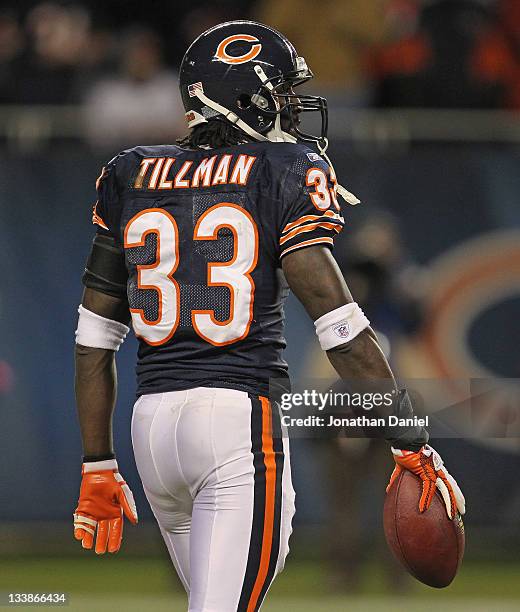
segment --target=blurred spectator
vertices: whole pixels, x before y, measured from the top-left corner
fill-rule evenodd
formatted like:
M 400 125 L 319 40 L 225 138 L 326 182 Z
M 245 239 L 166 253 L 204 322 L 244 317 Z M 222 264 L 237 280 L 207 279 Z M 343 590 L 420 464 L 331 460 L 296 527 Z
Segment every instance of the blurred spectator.
M 101 80 L 94 85 L 85 98 L 85 119 L 88 138 L 93 146 L 109 148 L 139 144 L 173 141 L 181 133 L 183 122 L 183 112 L 178 89 L 178 79 L 175 73 L 164 66 L 160 40 L 151 30 L 140 29 L 129 32 L 124 38 L 119 55 L 120 69 L 119 74 Z
M 80 69 L 76 77 L 75 88 L 75 97 L 79 102 L 83 101 L 87 93 L 93 86 L 93 85 L 104 77 L 113 74 L 117 71 L 117 43 L 116 32 L 101 28 L 92 28 L 89 34 L 88 43 L 82 55 Z
M 477 58 L 478 65 L 481 73 L 492 79 L 499 79 L 504 85 L 504 107 L 512 109 L 520 110 L 520 2 L 516 0 L 498 0 L 498 17 L 497 28 L 489 32 L 482 42 Z
M 5 103 L 11 103 L 15 102 L 16 98 L 15 88 L 16 76 L 15 66 L 16 60 L 22 51 L 24 43 L 23 34 L 13 14 L 9 13 L 0 14 L 0 104 Z
M 363 104 L 368 96 L 365 60 L 369 48 L 382 40 L 385 29 L 384 15 L 390 0 L 349 0 L 349 2 L 339 2 L 333 0 L 264 0 L 260 4 L 257 13 L 258 20 L 277 28 L 293 42 L 299 54 L 304 56 L 316 77 L 311 86 L 324 92 L 333 103 L 335 99 L 355 105 Z
M 52 3 L 41 3 L 28 13 L 26 22 L 27 46 L 17 66 L 16 83 L 16 102 L 24 104 L 59 104 L 76 102 L 75 95 L 75 85 L 82 58 L 88 47 L 90 20 L 88 12 L 79 5 L 63 6 Z
M 503 26 L 512 38 L 517 52 L 520 50 L 520 3 L 516 0 L 498 0 L 499 14 Z
M 376 105 L 390 107 L 498 108 L 512 105 L 511 90 L 513 83 L 518 81 L 518 54 L 512 44 L 512 39 L 498 21 L 491 4 L 474 0 L 432 0 L 422 8 L 416 30 L 382 47 L 374 55 L 372 65 L 375 78 L 377 82 Z

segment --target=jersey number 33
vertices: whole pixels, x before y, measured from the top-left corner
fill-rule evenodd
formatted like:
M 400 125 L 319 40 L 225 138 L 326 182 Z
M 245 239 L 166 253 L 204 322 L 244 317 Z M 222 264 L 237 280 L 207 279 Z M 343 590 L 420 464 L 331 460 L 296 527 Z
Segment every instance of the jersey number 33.
M 200 216 L 194 228 L 193 240 L 218 240 L 219 229 L 228 228 L 232 232 L 234 241 L 232 259 L 224 262 L 207 262 L 207 286 L 225 286 L 230 292 L 229 319 L 222 321 L 216 319 L 214 310 L 191 310 L 191 318 L 193 329 L 201 338 L 215 346 L 224 346 L 241 340 L 247 336 L 252 319 L 255 287 L 251 274 L 256 267 L 258 256 L 258 232 L 255 222 L 248 212 L 236 204 L 223 202 L 211 207 Z M 157 242 L 155 262 L 147 264 L 136 262 L 138 289 L 155 291 L 158 296 L 158 317 L 152 321 L 147 319 L 142 308 L 137 308 L 130 296 L 130 310 L 135 334 L 151 346 L 163 345 L 174 336 L 180 320 L 180 287 L 174 277 L 182 257 L 179 251 L 179 231 L 175 218 L 164 209 L 150 208 L 136 214 L 126 225 L 124 236 L 125 250 L 144 246 L 148 235 L 155 234 Z

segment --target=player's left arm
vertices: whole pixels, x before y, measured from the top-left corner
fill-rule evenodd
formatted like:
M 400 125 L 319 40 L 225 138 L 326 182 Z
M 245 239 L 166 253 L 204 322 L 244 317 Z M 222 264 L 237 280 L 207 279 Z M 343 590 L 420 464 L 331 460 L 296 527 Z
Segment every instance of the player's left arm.
M 389 406 L 378 407 L 375 412 L 387 421 L 391 414 L 405 419 L 413 416 L 411 401 L 406 391 L 398 388 L 390 367 L 366 318 L 358 305 L 354 302 L 341 272 L 328 247 L 316 245 L 295 250 L 283 256 L 282 267 L 288 284 L 314 321 L 320 342 L 334 368 L 342 379 L 362 381 L 370 387 L 375 384 L 379 392 L 393 391 L 395 401 Z M 442 493 L 449 518 L 454 517 L 456 509 L 464 515 L 466 502 L 456 482 L 446 469 L 438 453 L 428 445 L 428 435 L 424 427 L 385 427 L 382 435 L 390 442 L 396 465 L 388 489 L 402 469 L 409 469 L 423 480 L 423 491 L 419 506 L 422 512 L 429 507 L 436 488 Z M 343 326 L 345 338 L 335 333 L 339 326 Z

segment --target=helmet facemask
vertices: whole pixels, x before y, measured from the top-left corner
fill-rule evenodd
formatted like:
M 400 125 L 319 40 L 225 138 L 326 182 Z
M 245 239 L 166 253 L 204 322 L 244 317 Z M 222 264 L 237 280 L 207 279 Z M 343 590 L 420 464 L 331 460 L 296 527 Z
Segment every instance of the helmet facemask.
M 257 65 L 253 68 L 262 83 L 257 91 L 250 99 L 251 105 L 258 110 L 261 115 L 266 117 L 269 126 L 274 119 L 274 128 L 265 132 L 269 136 L 272 131 L 275 140 L 289 136 L 288 140 L 308 142 L 324 146 L 327 138 L 328 122 L 328 111 L 326 99 L 320 96 L 308 95 L 299 95 L 294 92 L 294 88 L 308 81 L 313 78 L 313 74 L 307 66 L 303 57 L 296 57 L 297 70 L 289 73 L 267 78 L 261 66 Z M 301 122 L 300 115 L 309 112 L 319 112 L 321 116 L 321 128 L 319 136 L 303 131 L 300 127 Z

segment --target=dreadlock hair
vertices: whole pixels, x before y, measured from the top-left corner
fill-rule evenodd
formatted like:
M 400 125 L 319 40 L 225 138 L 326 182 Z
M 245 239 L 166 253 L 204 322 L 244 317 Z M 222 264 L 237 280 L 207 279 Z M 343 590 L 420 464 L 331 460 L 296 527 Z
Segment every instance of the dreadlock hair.
M 208 147 L 212 149 L 241 144 L 248 142 L 248 137 L 241 131 L 229 122 L 223 119 L 215 117 L 204 123 L 198 125 L 191 129 L 187 135 L 177 140 L 177 144 L 181 146 L 195 149 Z

